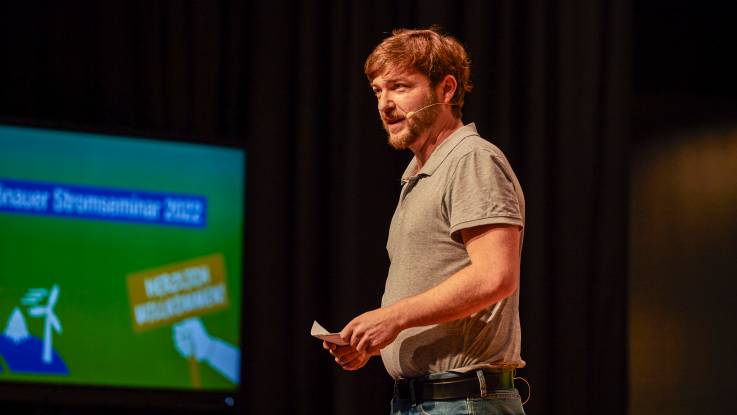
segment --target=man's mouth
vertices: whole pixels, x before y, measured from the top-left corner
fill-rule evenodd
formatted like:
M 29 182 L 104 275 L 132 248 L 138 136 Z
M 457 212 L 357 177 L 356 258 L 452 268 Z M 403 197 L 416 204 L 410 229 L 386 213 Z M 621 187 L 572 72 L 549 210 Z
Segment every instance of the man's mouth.
M 389 126 L 397 125 L 398 124 L 405 120 L 405 117 L 397 117 L 399 118 L 384 119 L 385 124 Z

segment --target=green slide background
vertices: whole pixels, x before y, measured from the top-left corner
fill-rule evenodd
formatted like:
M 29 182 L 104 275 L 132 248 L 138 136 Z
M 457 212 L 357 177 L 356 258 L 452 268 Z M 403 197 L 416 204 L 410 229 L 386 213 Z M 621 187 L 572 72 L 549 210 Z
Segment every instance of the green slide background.
M 58 283 L 61 289 L 55 311 L 63 326 L 63 332 L 53 334 L 53 346 L 69 367 L 69 376 L 12 374 L 0 357 L 0 381 L 35 381 L 114 386 L 191 388 L 188 362 L 175 351 L 171 326 L 137 333 L 133 331 L 126 282 L 127 274 L 218 252 L 224 254 L 229 304 L 228 309 L 200 317 L 209 334 L 239 346 L 241 300 L 244 179 L 245 159 L 243 151 L 209 146 L 136 139 L 92 134 L 0 126 L 0 178 L 170 193 L 201 195 L 207 198 L 207 225 L 203 229 L 19 214 L 0 212 L 0 330 L 4 331 L 13 308 L 19 306 L 24 315 L 30 334 L 43 339 L 43 318 L 31 317 L 20 301 L 29 288 L 47 288 Z M 203 390 L 234 390 L 238 388 L 202 362 L 199 366 Z

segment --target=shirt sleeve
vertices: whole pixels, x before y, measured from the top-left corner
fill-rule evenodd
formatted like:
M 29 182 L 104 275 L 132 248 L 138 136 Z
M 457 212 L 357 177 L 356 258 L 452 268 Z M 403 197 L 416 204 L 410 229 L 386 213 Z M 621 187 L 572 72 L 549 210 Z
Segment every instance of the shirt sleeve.
M 459 230 L 478 226 L 492 224 L 508 224 L 523 227 L 524 223 L 514 179 L 514 174 L 505 159 L 487 150 L 477 149 L 460 158 L 454 172 L 450 178 L 445 194 L 445 206 L 450 228 L 450 237 L 457 242 L 463 242 Z

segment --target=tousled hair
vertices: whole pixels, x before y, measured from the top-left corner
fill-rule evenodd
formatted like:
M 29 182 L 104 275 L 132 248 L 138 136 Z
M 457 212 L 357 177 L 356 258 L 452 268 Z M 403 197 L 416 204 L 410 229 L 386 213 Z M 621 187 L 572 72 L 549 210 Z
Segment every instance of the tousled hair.
M 470 60 L 462 44 L 452 36 L 441 33 L 438 27 L 434 26 L 428 29 L 397 29 L 392 32 L 392 36 L 386 38 L 378 45 L 368 57 L 364 66 L 364 71 L 370 83 L 387 69 L 415 70 L 427 76 L 433 88 L 447 75 L 453 75 L 457 82 L 457 88 L 451 101 L 453 114 L 457 117 L 461 117 L 465 93 L 471 91 L 472 87 L 470 80 Z

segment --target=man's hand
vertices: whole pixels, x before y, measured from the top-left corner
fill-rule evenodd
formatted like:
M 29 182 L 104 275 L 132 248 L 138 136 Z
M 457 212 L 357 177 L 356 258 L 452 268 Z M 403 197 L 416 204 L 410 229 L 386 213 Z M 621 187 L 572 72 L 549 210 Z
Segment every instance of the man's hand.
M 347 324 L 341 332 L 339 336 L 359 352 L 374 355 L 394 340 L 402 329 L 399 320 L 399 316 L 393 313 L 393 308 L 379 308 L 360 315 Z
M 335 362 L 339 364 L 344 370 L 350 371 L 354 371 L 359 369 L 367 363 L 371 356 L 369 354 L 360 352 L 350 346 L 339 346 L 323 340 L 323 348 L 327 350 L 331 355 L 335 357 Z

